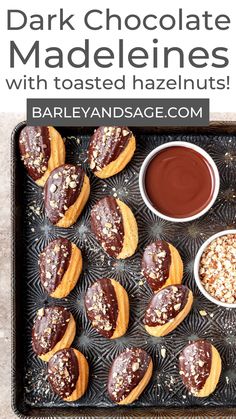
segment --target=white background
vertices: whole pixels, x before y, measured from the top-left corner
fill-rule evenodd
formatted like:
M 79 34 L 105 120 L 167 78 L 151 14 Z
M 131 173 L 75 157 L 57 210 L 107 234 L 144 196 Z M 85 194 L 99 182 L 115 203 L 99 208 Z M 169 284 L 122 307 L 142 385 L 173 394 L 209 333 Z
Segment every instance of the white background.
M 83 91 L 67 90 L 57 91 L 53 89 L 35 91 L 31 90 L 9 91 L 5 82 L 6 78 L 21 78 L 24 74 L 34 76 L 38 74 L 42 77 L 52 79 L 56 76 L 64 78 L 93 78 L 97 76 L 105 78 L 118 78 L 125 73 L 128 81 L 134 73 L 140 78 L 175 78 L 179 74 L 186 78 L 207 77 L 223 78 L 230 75 L 230 90 L 186 91 L 171 90 L 159 92 L 150 90 L 145 92 L 133 91 L 128 87 L 125 92 L 125 97 L 210 97 L 210 112 L 236 112 L 236 51 L 235 47 L 236 35 L 235 15 L 236 5 L 234 0 L 224 2 L 217 0 L 213 1 L 199 0 L 197 2 L 166 0 L 162 2 L 154 0 L 142 1 L 133 0 L 116 2 L 110 1 L 87 0 L 83 2 L 76 0 L 69 1 L 55 0 L 38 2 L 13 0 L 5 2 L 6 6 L 1 6 L 0 23 L 1 47 L 1 63 L 0 86 L 1 96 L 0 111 L 5 112 L 15 111 L 20 113 L 25 111 L 27 97 L 120 97 L 124 97 L 124 91 L 113 90 L 97 91 Z M 163 69 L 163 65 L 156 69 L 134 69 L 126 63 L 125 69 L 119 69 L 117 63 L 109 69 L 100 69 L 91 63 L 90 69 L 75 69 L 68 65 L 65 58 L 65 65 L 63 69 L 49 69 L 44 66 L 45 49 L 54 46 L 59 47 L 65 51 L 65 57 L 70 48 L 84 45 L 84 38 L 90 38 L 92 54 L 96 48 L 104 46 L 112 48 L 116 56 L 117 47 L 119 38 L 125 38 L 125 51 L 140 46 L 149 49 L 153 44 L 152 39 L 157 37 L 159 47 L 179 46 L 186 52 L 197 46 L 204 47 L 210 51 L 216 47 L 222 46 L 229 49 L 230 65 L 224 69 L 216 69 L 210 66 L 203 69 L 195 69 L 188 63 L 184 69 L 179 69 L 178 64 L 173 61 L 170 69 Z M 85 27 L 83 20 L 84 14 L 91 8 L 105 10 L 108 6 L 112 12 L 124 17 L 133 12 L 141 17 L 152 12 L 158 16 L 166 13 L 177 15 L 178 9 L 182 7 L 185 15 L 190 14 L 202 14 L 206 9 L 215 16 L 219 14 L 228 14 L 231 19 L 230 29 L 226 31 L 208 31 L 203 28 L 201 31 L 179 31 L 175 29 L 168 31 L 159 30 L 149 31 L 142 29 L 131 31 L 124 28 L 121 32 L 116 29 L 110 31 L 91 31 Z M 33 31 L 27 27 L 19 31 L 7 31 L 7 9 L 22 9 L 28 16 L 39 13 L 46 17 L 48 13 L 59 13 L 59 7 L 64 7 L 65 15 L 75 13 L 75 21 L 78 29 L 74 31 L 66 30 L 60 31 L 57 24 L 52 31 L 47 31 L 46 18 L 44 31 Z M 14 40 L 22 52 L 26 55 L 35 40 L 40 40 L 41 52 L 41 65 L 39 69 L 35 69 L 31 63 L 25 66 L 19 62 L 16 68 L 10 70 L 9 57 L 9 40 Z M 99 19 L 104 23 L 103 17 Z

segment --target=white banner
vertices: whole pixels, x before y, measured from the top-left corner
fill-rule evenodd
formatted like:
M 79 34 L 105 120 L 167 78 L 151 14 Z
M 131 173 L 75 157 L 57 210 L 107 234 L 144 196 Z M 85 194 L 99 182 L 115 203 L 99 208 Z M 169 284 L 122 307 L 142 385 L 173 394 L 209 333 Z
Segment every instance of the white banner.
M 11 111 L 24 112 L 26 108 L 26 98 L 89 98 L 93 97 L 102 98 L 210 98 L 210 112 L 235 112 L 236 80 L 236 56 L 234 43 L 236 38 L 235 1 L 200 1 L 192 3 L 187 0 L 176 2 L 172 0 L 140 2 L 132 0 L 128 2 L 118 2 L 86 0 L 86 2 L 54 0 L 47 2 L 18 1 L 12 0 L 1 6 L 0 24 L 1 38 L 1 74 L 0 78 L 1 98 L 0 111 Z

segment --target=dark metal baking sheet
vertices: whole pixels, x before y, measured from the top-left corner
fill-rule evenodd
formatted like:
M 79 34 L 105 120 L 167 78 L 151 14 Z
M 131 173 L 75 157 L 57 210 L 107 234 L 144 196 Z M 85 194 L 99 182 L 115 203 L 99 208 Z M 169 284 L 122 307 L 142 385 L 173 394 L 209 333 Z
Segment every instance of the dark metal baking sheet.
M 204 298 L 195 284 L 193 276 L 193 260 L 201 243 L 214 233 L 227 228 L 236 228 L 236 124 L 215 124 L 207 128 L 144 128 L 133 129 L 137 142 L 137 150 L 133 159 L 124 171 L 108 180 L 101 180 L 91 176 L 86 163 L 86 147 L 93 128 L 58 128 L 62 135 L 66 138 L 67 162 L 81 163 L 90 176 L 91 184 L 91 195 L 85 210 L 75 225 L 68 229 L 54 227 L 44 216 L 42 190 L 27 176 L 19 157 L 18 148 L 18 136 L 25 123 L 21 123 L 14 130 L 12 136 L 12 267 L 13 334 L 12 361 L 12 403 L 14 411 L 23 417 L 146 417 L 220 417 L 236 417 L 236 310 L 217 307 Z M 196 221 L 176 224 L 162 220 L 152 214 L 143 203 L 138 188 L 138 174 L 141 163 L 149 151 L 161 143 L 175 140 L 189 141 L 199 145 L 208 151 L 215 161 L 220 171 L 221 187 L 217 201 L 207 214 Z M 73 345 L 84 353 L 90 364 L 90 377 L 88 390 L 85 396 L 78 401 L 69 404 L 62 401 L 51 392 L 46 377 L 46 365 L 35 356 L 31 347 L 31 330 L 36 310 L 43 305 L 53 304 L 55 302 L 68 307 L 77 320 L 77 333 Z M 195 298 L 192 312 L 177 329 L 166 337 L 156 338 L 149 336 L 143 328 L 142 319 L 151 291 L 140 275 L 140 259 L 144 246 L 154 239 L 159 237 L 171 242 L 179 249 L 185 265 L 183 282 L 193 290 Z M 139 249 L 133 257 L 119 261 L 107 257 L 97 243 L 90 230 L 89 214 L 92 204 L 106 194 L 111 194 L 123 200 L 131 207 L 137 219 L 139 231 Z M 91 327 L 85 316 L 83 298 L 85 290 L 98 278 L 103 276 L 114 277 L 125 287 L 129 295 L 131 306 L 129 330 L 125 336 L 116 340 L 107 340 L 99 336 Z M 84 262 L 83 273 L 78 284 L 66 299 L 54 300 L 46 295 L 39 283 L 38 256 L 48 242 L 59 235 L 70 239 L 81 248 Z M 147 350 L 154 362 L 154 371 L 152 380 L 139 400 L 128 407 L 114 407 L 107 397 L 106 384 L 109 367 L 116 354 L 126 347 L 136 345 Z M 199 337 L 209 339 L 220 352 L 223 363 L 223 372 L 217 389 L 210 397 L 203 399 L 191 397 L 182 384 L 177 365 L 178 354 L 188 341 Z M 165 358 L 160 354 L 163 347 L 167 350 Z M 206 310 L 207 316 L 201 316 L 199 310 Z

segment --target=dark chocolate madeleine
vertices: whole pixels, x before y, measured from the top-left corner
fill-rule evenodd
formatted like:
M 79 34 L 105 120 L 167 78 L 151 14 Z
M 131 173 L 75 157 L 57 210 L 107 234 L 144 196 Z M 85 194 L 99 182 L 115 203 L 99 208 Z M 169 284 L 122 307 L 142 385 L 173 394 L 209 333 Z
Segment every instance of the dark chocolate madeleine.
M 221 371 L 221 359 L 219 354 L 215 347 L 209 342 L 205 340 L 199 340 L 190 344 L 184 348 L 179 357 L 179 371 L 184 384 L 193 395 L 197 397 L 206 397 L 214 391 L 219 379 Z
M 103 336 L 107 338 L 117 338 L 125 334 L 128 328 L 129 316 L 129 303 L 128 296 L 125 290 L 118 282 L 113 279 L 107 278 L 102 278 L 93 284 L 87 291 L 85 297 L 85 305 L 88 319 L 91 321 L 93 327 Z
M 91 228 L 98 241 L 108 255 L 114 258 L 123 259 L 133 255 L 136 249 L 138 241 L 138 235 L 137 224 L 133 214 L 129 207 L 121 201 L 111 196 L 108 196 L 103 198 L 94 205 L 91 211 Z
M 126 127 L 120 126 L 114 127 L 116 126 L 106 127 L 103 126 L 96 129 L 90 140 L 88 151 L 88 158 L 89 164 L 95 175 L 101 178 L 107 178 L 121 171 L 131 159 L 134 153 L 136 145 L 135 139 L 131 131 Z
M 61 282 L 63 277 L 66 272 L 68 268 L 71 257 L 72 249 L 72 243 L 68 239 L 64 238 L 57 238 L 48 244 L 47 246 L 40 255 L 39 261 L 40 271 L 40 277 L 42 285 L 49 294 L 53 293 Z
M 156 336 L 165 336 L 176 328 L 184 319 L 188 314 L 192 306 L 193 301 L 193 297 L 192 293 L 186 286 L 182 285 L 171 285 L 164 288 L 154 294 L 149 304 L 145 314 L 144 322 L 146 331 L 151 335 Z
M 62 298 L 66 297 L 76 284 L 82 271 L 82 257 L 81 252 L 74 243 L 71 243 L 68 239 L 59 237 L 48 244 L 40 255 L 39 262 L 41 284 L 48 293 L 50 295 L 55 298 Z
M 85 358 L 82 353 L 73 348 L 66 349 L 64 348 L 54 354 L 49 361 L 48 366 L 48 379 L 53 391 L 66 401 L 73 401 L 77 400 L 82 397 L 85 392 L 87 388 L 88 382 L 88 377 L 89 371 L 88 364 Z
M 139 397 L 147 385 L 152 375 L 153 365 L 151 357 L 147 353 L 147 352 L 140 348 L 128 348 L 123 352 L 114 360 L 109 373 L 108 382 L 108 393 L 110 398 L 114 403 L 121 404 L 127 404 L 131 403 Z
M 180 284 L 182 280 L 183 274 L 183 264 L 179 253 L 176 248 L 172 245 L 163 240 L 158 240 L 148 245 L 145 249 L 142 260 L 142 272 L 152 290 L 155 292 L 168 285 L 173 284 Z
M 21 130 L 19 138 L 19 146 L 21 157 L 29 175 L 39 186 L 44 186 L 45 183 L 51 171 L 65 162 L 65 145 L 59 133 L 53 127 L 47 126 L 42 127 L 38 126 L 26 126 Z
M 68 227 L 75 223 L 86 203 L 90 192 L 89 180 L 81 166 L 69 164 L 65 164 L 53 170 L 50 175 L 45 185 L 44 192 L 45 211 L 48 218 L 52 223 L 60 227 Z
M 38 310 L 37 314 L 32 330 L 32 344 L 34 352 L 44 361 L 48 361 L 53 354 L 60 349 L 65 347 L 69 347 L 74 339 L 76 331 L 75 321 L 71 313 L 64 307 L 54 306 L 42 308 Z

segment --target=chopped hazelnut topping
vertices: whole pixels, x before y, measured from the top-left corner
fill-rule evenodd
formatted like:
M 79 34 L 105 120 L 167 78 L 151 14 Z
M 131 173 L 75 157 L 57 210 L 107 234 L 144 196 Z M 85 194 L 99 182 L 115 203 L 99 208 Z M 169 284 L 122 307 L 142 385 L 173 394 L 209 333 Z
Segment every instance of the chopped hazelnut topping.
M 140 363 L 136 362 L 132 364 L 132 371 L 134 372 L 138 370 L 139 368 L 139 364 Z
M 212 357 L 212 353 L 211 344 L 206 341 L 200 340 L 186 346 L 181 353 L 179 359 L 180 374 L 183 381 L 186 386 L 190 391 L 193 395 L 197 395 L 199 390 L 201 390 L 210 374 L 211 369 Z
M 153 291 L 157 291 L 164 286 L 169 276 L 169 271 L 171 263 L 171 255 L 169 245 L 168 243 L 162 240 L 158 240 L 154 242 L 147 246 L 144 252 L 142 260 L 142 274 L 144 275 Z
M 130 137 L 132 133 L 125 127 L 117 127 L 114 126 L 110 127 L 101 127 L 96 130 L 91 138 L 89 148 L 89 160 L 90 168 L 95 171 L 100 171 L 110 163 L 116 159 L 127 145 Z
M 49 134 L 48 127 L 33 127 L 27 126 L 21 131 L 20 136 L 19 143 L 21 155 L 22 160 L 28 171 L 31 177 L 35 180 L 40 179 L 45 173 L 47 169 L 50 156 L 50 139 Z
M 144 324 L 151 326 L 163 325 L 173 320 L 180 312 L 184 307 L 187 301 L 189 292 L 188 288 L 182 285 L 176 286 L 170 286 L 166 287 L 156 293 L 152 298 L 146 311 L 144 320 Z
M 94 327 L 103 335 L 110 338 L 113 334 L 116 327 L 117 318 L 118 314 L 118 305 L 115 291 L 112 283 L 109 278 L 103 278 L 92 285 L 87 291 L 85 298 L 85 303 L 88 317 L 92 323 L 93 327 Z
M 37 314 L 40 318 L 41 317 L 44 315 L 44 307 L 42 307 L 42 308 L 38 310 Z
M 75 181 L 71 181 L 69 184 L 70 188 L 76 188 L 77 185 Z
M 230 234 L 218 237 L 209 244 L 203 253 L 200 263 L 199 273 L 201 281 L 207 292 L 219 301 L 231 304 L 236 303 L 236 234 Z
M 70 313 L 66 308 L 54 306 L 54 307 L 41 308 L 37 313 L 32 332 L 32 342 L 35 352 L 39 355 L 46 353 L 52 349 L 62 337 L 64 335 L 67 324 L 70 319 Z
M 117 402 L 125 399 L 135 387 L 139 384 L 146 372 L 150 362 L 150 358 L 148 354 L 143 350 L 139 348 L 128 348 L 118 356 L 114 361 L 111 368 L 110 376 L 108 386 L 109 395 L 113 401 Z
M 161 354 L 162 358 L 165 358 L 166 356 L 166 350 L 163 346 L 161 349 Z
M 95 234 L 98 240 L 106 252 L 111 256 L 115 257 L 119 254 L 122 249 L 123 245 L 124 232 L 123 221 L 120 209 L 117 204 L 117 201 L 113 197 L 110 196 L 103 198 L 94 205 L 91 212 L 91 224 L 92 230 Z
M 90 168 L 93 169 L 96 167 L 96 164 L 94 160 L 92 159 L 90 163 Z
M 60 283 L 68 267 L 71 255 L 71 243 L 66 239 L 62 238 L 58 238 L 49 243 L 40 256 L 39 264 L 40 268 L 40 276 L 41 282 L 46 290 L 50 294 L 54 291 Z
M 78 377 L 79 373 L 78 362 L 76 356 L 71 348 L 69 349 L 63 349 L 57 352 L 52 357 L 49 362 L 48 367 L 48 378 L 52 387 L 54 391 L 62 397 L 67 397 L 74 391 Z
M 53 193 L 56 191 L 57 187 L 55 184 L 51 184 L 50 188 L 50 192 Z

